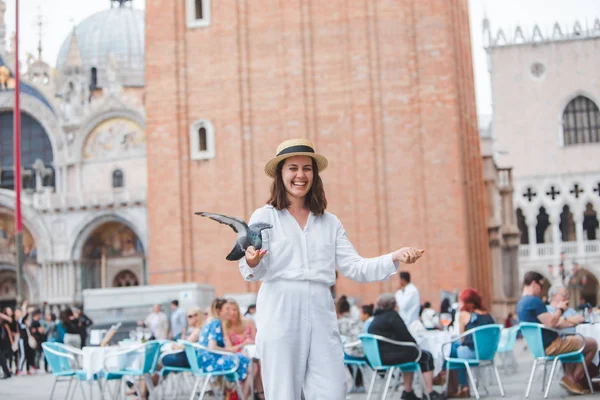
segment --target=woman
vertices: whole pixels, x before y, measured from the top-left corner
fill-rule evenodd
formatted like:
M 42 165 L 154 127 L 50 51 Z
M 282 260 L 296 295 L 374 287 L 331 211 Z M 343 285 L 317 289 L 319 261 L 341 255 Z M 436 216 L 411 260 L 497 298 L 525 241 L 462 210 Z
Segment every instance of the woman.
M 223 325 L 223 331 L 226 348 L 230 349 L 237 352 L 242 352 L 247 345 L 251 345 L 255 343 L 256 330 L 253 320 L 241 317 L 240 309 L 238 303 L 232 299 L 228 299 L 224 307 L 224 313 L 225 317 Z M 257 361 L 253 363 L 255 398 L 264 399 L 264 392 L 262 384 L 262 376 L 260 370 L 260 363 Z
M 494 324 L 494 320 L 483 305 L 482 297 L 476 289 L 468 288 L 463 291 L 459 296 L 460 309 L 459 320 L 459 328 L 460 334 L 477 327 L 490 324 Z M 451 352 L 451 357 L 456 357 L 466 359 L 470 359 L 475 358 L 474 344 L 472 334 L 462 338 L 462 343 L 454 343 Z M 458 370 L 459 386 L 458 392 L 450 397 L 470 397 L 469 386 L 465 369 Z
M 394 294 L 390 293 L 383 293 L 378 297 L 375 308 L 374 318 L 369 328 L 368 333 L 385 337 L 394 341 L 416 343 L 416 342 L 398 313 L 398 306 Z M 379 351 L 383 365 L 395 365 L 404 363 L 417 361 L 420 365 L 427 391 L 431 400 L 444 399 L 443 395 L 433 391 L 433 371 L 434 367 L 433 356 L 429 352 L 422 350 L 420 358 L 417 360 L 418 352 L 415 348 L 396 345 L 384 342 L 379 342 Z M 404 391 L 401 398 L 409 400 L 418 399 L 413 389 L 413 383 L 414 373 L 403 373 L 404 383 Z
M 338 318 L 338 328 L 341 336 L 345 336 L 347 344 L 355 342 L 359 340 L 359 335 L 363 333 L 363 325 L 361 321 L 352 317 L 350 311 L 351 307 L 345 295 L 341 296 L 336 305 L 336 310 Z M 346 347 L 344 350 L 345 359 L 355 359 L 364 360 L 364 354 L 362 346 L 354 346 L 352 347 Z
M 199 338 L 204 318 L 203 317 L 203 311 L 198 307 L 193 307 L 187 310 L 187 321 L 189 329 L 187 333 L 184 330 L 184 335 L 181 339 L 191 342 L 197 342 Z M 165 366 L 186 368 L 190 368 L 185 352 L 181 351 L 176 353 L 165 355 L 162 360 L 162 365 Z M 182 345 L 175 345 L 172 349 L 177 350 L 183 349 Z
M 8 359 L 8 366 L 10 370 L 14 363 L 14 374 L 18 373 L 19 360 L 20 356 L 19 344 L 19 331 L 17 322 L 14 315 L 13 309 L 10 307 L 6 307 L 4 310 L 5 315 L 10 319 L 5 319 L 8 329 L 10 333 L 9 338 L 11 345 L 11 350 Z
M 267 399 L 300 399 L 302 390 L 306 398 L 344 399 L 346 381 L 342 350 L 330 288 L 335 282 L 336 265 L 342 274 L 360 282 L 372 282 L 386 279 L 397 271 L 400 262 L 414 263 L 424 252 L 413 248 L 403 248 L 383 256 L 367 259 L 360 257 L 347 237 L 342 224 L 335 215 L 325 212 L 327 203 L 320 175 L 328 165 L 327 159 L 315 152 L 313 144 L 306 139 L 292 139 L 284 142 L 279 146 L 275 157 L 267 162 L 264 172 L 273 179 L 270 197 L 266 205 L 253 213 L 249 223 L 263 222 L 271 224 L 273 228 L 262 231 L 263 249 L 257 250 L 251 246 L 246 249 L 246 256 L 240 262 L 241 275 L 248 281 L 262 281 L 257 300 L 257 348 L 263 368 L 263 382 Z
M 81 348 L 82 345 L 80 331 L 75 317 L 71 309 L 67 307 L 67 308 L 61 311 L 59 315 L 59 321 L 56 325 L 56 330 L 57 334 L 56 341 L 76 348 Z
M 32 349 L 29 344 L 29 322 L 28 320 L 29 314 L 26 310 L 26 302 L 24 302 L 22 308 L 23 309 L 16 309 L 14 313 L 14 317 L 17 322 L 17 326 L 19 331 L 19 345 L 20 355 L 17 374 L 22 373 L 26 362 L 27 374 L 31 374 L 31 370 L 36 373 L 35 360 L 35 349 Z
M 253 322 L 251 320 L 241 317 L 239 306 L 235 300 L 231 299 L 227 299 L 224 307 L 223 334 L 226 347 L 236 352 L 241 352 L 246 345 L 250 345 L 255 343 L 256 329 Z
M 216 350 L 233 352 L 237 350 L 226 346 L 224 338 L 222 321 L 225 321 L 226 315 L 224 307 L 226 303 L 225 299 L 218 298 L 213 301 L 211 308 L 211 319 L 205 324 L 201 331 L 198 343 L 212 350 Z M 243 383 L 242 387 L 245 398 L 249 398 L 250 386 L 250 380 L 246 379 L 249 360 L 246 356 L 239 353 L 231 356 L 223 356 L 213 353 L 205 351 L 200 351 L 199 355 L 204 371 L 212 371 L 227 370 L 233 368 L 235 361 L 233 357 L 237 357 L 238 366 L 237 371 L 239 378 Z

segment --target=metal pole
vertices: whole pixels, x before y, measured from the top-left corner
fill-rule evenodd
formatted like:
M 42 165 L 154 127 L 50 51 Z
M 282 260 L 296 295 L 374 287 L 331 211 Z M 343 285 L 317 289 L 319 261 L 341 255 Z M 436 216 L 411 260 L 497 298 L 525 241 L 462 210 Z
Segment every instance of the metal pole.
M 20 305 L 24 299 L 23 292 L 23 237 L 22 233 L 23 229 L 22 223 L 21 202 L 21 188 L 22 184 L 21 175 L 21 125 L 20 94 L 19 54 L 19 0 L 15 0 L 16 8 L 15 50 L 15 97 L 14 120 L 14 188 L 16 197 L 15 210 L 16 267 L 17 283 L 17 303 Z

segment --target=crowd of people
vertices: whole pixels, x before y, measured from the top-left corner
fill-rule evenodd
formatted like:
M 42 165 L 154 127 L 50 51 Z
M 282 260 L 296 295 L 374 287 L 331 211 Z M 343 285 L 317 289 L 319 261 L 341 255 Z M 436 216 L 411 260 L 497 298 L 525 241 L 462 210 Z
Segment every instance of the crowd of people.
M 3 373 L 1 379 L 7 379 L 15 375 L 36 373 L 43 363 L 44 370 L 48 373 L 49 367 L 45 360 L 42 350 L 42 342 L 58 342 L 68 344 L 74 347 L 80 348 L 87 342 L 88 328 L 92 325 L 92 321 L 85 315 L 80 307 L 68 308 L 61 311 L 58 318 L 54 313 L 31 307 L 25 301 L 20 308 L 5 307 L 0 314 L 0 367 Z

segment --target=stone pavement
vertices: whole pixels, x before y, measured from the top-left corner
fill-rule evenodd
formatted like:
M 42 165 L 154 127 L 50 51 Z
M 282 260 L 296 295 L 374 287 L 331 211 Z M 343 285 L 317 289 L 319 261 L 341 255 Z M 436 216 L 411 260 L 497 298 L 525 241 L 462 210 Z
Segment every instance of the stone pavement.
M 5 380 L 0 380 L 0 400 L 45 400 L 49 398 L 54 377 L 43 373 L 30 376 L 20 376 Z M 501 377 L 503 381 L 506 393 L 505 399 L 523 399 L 532 361 L 530 354 L 525 348 L 524 342 L 518 341 L 515 348 L 518 364 L 517 373 L 507 374 L 501 371 Z M 583 399 L 599 398 L 600 394 L 584 396 L 569 396 L 559 387 L 558 380 L 561 373 L 557 373 L 550 392 L 549 398 L 556 399 L 562 398 Z M 530 399 L 543 399 L 543 394 L 541 390 L 541 375 L 535 378 Z M 488 394 L 482 392 L 482 399 L 501 399 L 497 385 L 490 385 Z M 67 383 L 62 383 L 58 385 L 53 399 L 64 399 Z M 366 400 L 366 394 L 348 394 L 347 400 Z M 400 399 L 400 392 L 389 392 L 387 399 Z M 83 399 L 81 392 L 78 388 L 74 399 Z M 99 399 L 99 392 L 95 386 L 93 399 Z M 85 391 L 86 398 L 89 399 L 89 387 L 86 383 Z M 178 396 L 179 399 L 188 399 L 190 394 Z M 379 399 L 382 393 L 374 394 L 373 399 Z M 127 399 L 133 400 L 134 396 Z

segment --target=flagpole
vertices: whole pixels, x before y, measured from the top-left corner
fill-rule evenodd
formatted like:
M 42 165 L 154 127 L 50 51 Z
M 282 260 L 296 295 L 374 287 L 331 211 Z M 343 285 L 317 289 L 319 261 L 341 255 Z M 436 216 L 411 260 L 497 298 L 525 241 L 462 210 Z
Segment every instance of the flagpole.
M 23 292 L 23 239 L 22 230 L 23 232 L 21 205 L 21 188 L 22 184 L 21 173 L 21 125 L 20 94 L 19 52 L 19 0 L 15 0 L 16 8 L 15 50 L 15 97 L 14 120 L 14 177 L 15 203 L 15 225 L 16 253 L 17 299 L 17 304 L 20 305 L 24 299 Z

